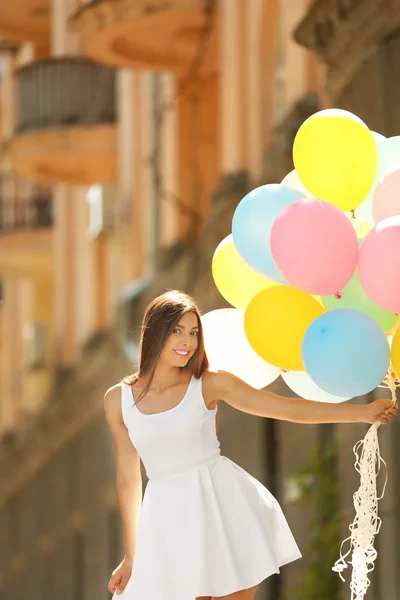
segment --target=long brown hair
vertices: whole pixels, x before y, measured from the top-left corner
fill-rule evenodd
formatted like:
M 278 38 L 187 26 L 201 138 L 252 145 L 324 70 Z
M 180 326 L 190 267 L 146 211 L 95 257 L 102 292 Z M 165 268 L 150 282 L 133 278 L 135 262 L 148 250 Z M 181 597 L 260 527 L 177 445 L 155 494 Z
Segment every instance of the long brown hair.
M 139 368 L 134 374 L 126 376 L 122 381 L 130 386 L 139 379 L 148 376 L 148 382 L 138 400 L 146 394 L 150 387 L 158 361 L 166 341 L 184 314 L 191 312 L 197 316 L 199 330 L 197 349 L 189 361 L 186 368 L 198 379 L 210 366 L 205 352 L 203 332 L 199 310 L 193 298 L 187 294 L 176 290 L 171 290 L 152 300 L 146 309 L 142 325 L 139 346 Z

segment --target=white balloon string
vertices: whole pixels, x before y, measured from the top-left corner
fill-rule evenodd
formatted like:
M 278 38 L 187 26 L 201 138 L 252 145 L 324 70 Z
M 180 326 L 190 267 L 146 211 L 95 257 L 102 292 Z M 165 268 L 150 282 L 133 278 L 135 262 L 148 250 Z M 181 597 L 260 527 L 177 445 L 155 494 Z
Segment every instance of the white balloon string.
M 353 568 L 350 585 L 351 595 L 351 600 L 362 600 L 370 585 L 369 573 L 374 570 L 377 553 L 374 547 L 375 536 L 379 533 L 382 521 L 378 515 L 378 501 L 383 498 L 388 480 L 387 464 L 380 455 L 379 443 L 377 434 L 380 423 L 376 422 L 372 425 L 363 439 L 355 444 L 353 451 L 356 457 L 355 468 L 360 475 L 360 486 L 353 496 L 353 502 L 356 513 L 354 520 L 349 526 L 350 536 L 342 542 L 340 550 L 340 557 L 336 562 L 332 570 L 338 573 L 342 581 L 346 581 L 341 573 L 351 564 Z M 391 366 L 385 379 L 386 386 L 390 389 L 394 406 L 396 402 L 396 387 L 400 384 L 395 380 Z M 376 480 L 383 464 L 385 471 L 385 480 L 381 495 L 378 497 Z M 343 554 L 344 545 L 349 541 L 349 550 Z M 351 556 L 351 560 L 347 557 Z

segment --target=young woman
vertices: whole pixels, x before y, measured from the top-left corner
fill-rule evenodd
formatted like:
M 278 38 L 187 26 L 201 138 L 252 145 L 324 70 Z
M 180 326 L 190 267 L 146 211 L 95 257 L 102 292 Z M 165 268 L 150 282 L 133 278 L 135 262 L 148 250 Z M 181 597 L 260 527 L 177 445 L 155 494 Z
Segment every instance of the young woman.
M 300 423 L 388 423 L 399 408 L 387 400 L 377 400 L 367 405 L 323 403 L 282 397 L 272 393 L 254 389 L 228 372 L 211 372 L 206 357 L 199 311 L 192 298 L 178 291 L 171 291 L 153 300 L 146 310 L 141 333 L 139 370 L 105 393 L 105 412 L 115 443 L 117 474 L 117 492 L 124 533 L 125 557 L 113 573 L 107 588 L 117 597 L 129 600 L 207 600 L 215 599 L 253 600 L 259 583 L 279 570 L 281 566 L 299 559 L 301 555 L 278 502 L 262 484 L 220 453 L 215 424 L 218 402 L 222 400 L 239 410 L 255 415 Z M 142 486 L 139 456 L 143 461 L 149 480 L 142 503 Z

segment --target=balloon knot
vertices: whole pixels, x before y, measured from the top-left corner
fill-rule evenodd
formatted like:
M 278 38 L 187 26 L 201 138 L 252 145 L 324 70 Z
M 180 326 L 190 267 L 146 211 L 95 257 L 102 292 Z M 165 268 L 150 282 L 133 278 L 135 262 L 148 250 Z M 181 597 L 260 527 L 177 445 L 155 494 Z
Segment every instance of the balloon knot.
M 290 370 L 282 369 L 283 374 L 284 373 L 288 373 L 289 371 Z
M 342 294 L 339 292 L 338 292 L 334 294 L 335 298 L 339 300 L 342 298 Z
M 356 219 L 356 216 L 355 209 L 351 209 L 353 210 L 350 210 L 351 216 L 352 219 Z

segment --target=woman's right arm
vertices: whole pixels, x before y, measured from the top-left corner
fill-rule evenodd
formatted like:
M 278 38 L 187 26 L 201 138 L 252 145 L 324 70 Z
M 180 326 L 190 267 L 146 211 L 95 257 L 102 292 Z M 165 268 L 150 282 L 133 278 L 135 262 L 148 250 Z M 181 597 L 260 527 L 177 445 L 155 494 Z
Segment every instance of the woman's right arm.
M 121 404 L 121 388 L 119 384 L 107 390 L 104 399 L 104 404 L 107 421 L 113 437 L 115 450 L 117 476 L 116 480 L 118 504 L 120 511 L 124 535 L 125 557 L 126 561 L 133 562 L 136 538 L 142 500 L 142 483 L 139 454 L 129 438 L 128 432 L 123 420 Z

